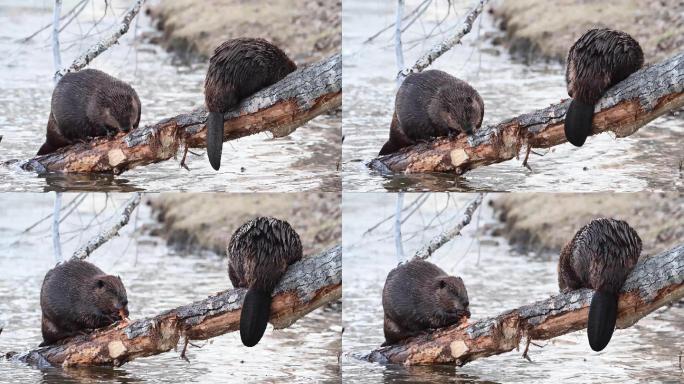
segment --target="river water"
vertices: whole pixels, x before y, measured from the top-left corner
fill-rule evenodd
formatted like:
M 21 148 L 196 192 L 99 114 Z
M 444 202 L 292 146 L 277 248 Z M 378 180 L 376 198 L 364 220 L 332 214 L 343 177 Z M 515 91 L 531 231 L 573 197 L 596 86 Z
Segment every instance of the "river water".
M 137 359 L 118 368 L 96 368 L 63 370 L 56 368 L 41 370 L 17 362 L 0 359 L 0 383 L 122 382 L 182 383 L 195 382 L 272 382 L 278 380 L 290 382 L 339 382 L 338 356 L 341 345 L 341 311 L 322 308 L 309 314 L 290 327 L 274 332 L 270 325 L 257 348 L 242 347 L 237 331 L 198 343 L 203 348 L 188 347 L 189 363 L 179 358 L 180 351 L 171 351 L 160 355 Z M 97 250 L 89 259 L 107 273 L 120 275 L 127 287 L 131 320 L 139 319 L 201 299 L 230 287 L 225 258 L 209 252 L 182 254 L 167 246 L 163 239 L 146 235 L 143 227 L 154 225 L 149 208 L 142 203 L 126 227 L 114 238 Z M 4 194 L 0 198 L 0 329 L 0 355 L 10 351 L 23 352 L 41 343 L 39 294 L 43 276 L 54 264 L 49 220 L 27 233 L 21 233 L 31 225 L 52 212 L 54 197 L 50 194 Z M 130 196 L 113 193 L 108 201 L 103 193 L 87 196 L 82 204 L 60 225 L 64 255 L 70 255 L 80 243 L 92 237 L 108 219 Z M 64 194 L 64 207 L 77 195 Z
M 472 170 L 461 177 L 437 174 L 383 176 L 368 169 L 365 164 L 375 157 L 388 136 L 390 122 L 394 107 L 396 65 L 392 29 L 369 44 L 362 44 L 366 39 L 393 22 L 396 2 L 385 1 L 345 0 L 343 12 L 344 119 L 343 134 L 343 187 L 345 191 L 445 190 L 458 191 L 488 190 L 503 191 L 627 191 L 684 189 L 680 163 L 684 158 L 684 120 L 680 117 L 660 117 L 627 138 L 619 139 L 608 133 L 589 138 L 581 149 L 566 143 L 548 150 L 537 150 L 542 156 L 530 155 L 531 172 L 522 166 L 522 158 Z M 493 46 L 487 36 L 498 33 L 491 16 L 484 13 L 461 43 L 435 61 L 430 68 L 443 70 L 470 83 L 482 96 L 485 106 L 484 124 L 495 124 L 506 119 L 550 105 L 568 97 L 565 86 L 564 67 L 557 63 L 536 63 L 529 65 L 514 61 L 502 46 Z M 453 0 L 451 14 L 431 38 L 425 38 L 446 12 L 446 1 L 434 1 L 424 16 L 403 34 L 405 66 L 411 66 L 418 57 L 441 39 L 439 32 L 455 29 L 473 1 L 469 0 Z M 406 0 L 406 14 L 423 1 Z
M 678 357 L 683 351 L 684 309 L 681 305 L 657 310 L 626 330 L 616 330 L 608 347 L 600 353 L 590 351 L 585 330 L 541 342 L 542 348 L 530 346 L 531 363 L 521 357 L 522 350 L 476 360 L 463 366 L 409 367 L 368 363 L 358 358 L 378 347 L 384 340 L 381 295 L 386 276 L 396 265 L 392 220 L 367 235 L 366 231 L 381 220 L 394 214 L 396 196 L 379 193 L 353 193 L 343 195 L 344 330 L 343 341 L 343 379 L 345 383 L 396 382 L 417 383 L 428 382 L 585 383 L 680 382 L 682 373 Z M 541 254 L 516 254 L 504 238 L 490 235 L 492 229 L 499 225 L 494 218 L 494 213 L 485 201 L 461 235 L 440 248 L 430 260 L 450 274 L 461 276 L 466 284 L 471 307 L 472 321 L 491 316 L 557 294 L 557 255 Z M 404 255 L 412 255 L 421 245 L 460 218 L 464 206 L 475 197 L 470 194 L 432 194 L 423 206 L 402 225 Z M 407 194 L 404 203 L 406 207 L 417 198 L 418 194 Z
M 286 138 L 272 139 L 270 134 L 258 134 L 224 144 L 222 168 L 218 172 L 211 169 L 203 149 L 192 150 L 198 155 L 188 154 L 190 172 L 179 166 L 182 153 L 175 159 L 136 168 L 116 177 L 95 175 L 72 177 L 59 175 L 39 176 L 12 168 L 0 167 L 0 191 L 90 190 L 207 191 L 244 191 L 267 190 L 271 191 L 340 190 L 337 168 L 340 160 L 341 117 L 323 115 L 316 118 L 298 129 Z M 52 77 L 54 71 L 49 30 L 45 31 L 26 43 L 16 41 L 30 35 L 52 20 L 52 1 L 36 0 L 0 0 L 0 124 L 0 161 L 31 158 L 43 142 L 53 86 Z M 114 46 L 95 59 L 89 66 L 102 70 L 131 84 L 139 95 L 142 105 L 141 127 L 203 106 L 203 83 L 206 70 L 206 63 L 181 63 L 159 46 L 145 42 L 140 35 L 154 32 L 151 21 L 142 10 L 126 35 Z M 62 62 L 65 67 L 80 53 L 106 34 L 131 2 L 127 0 L 109 1 L 117 12 L 115 18 L 110 9 L 98 27 L 88 34 L 91 28 L 103 15 L 105 1 L 91 1 L 80 16 L 61 33 Z M 67 13 L 78 1 L 64 0 L 63 13 Z

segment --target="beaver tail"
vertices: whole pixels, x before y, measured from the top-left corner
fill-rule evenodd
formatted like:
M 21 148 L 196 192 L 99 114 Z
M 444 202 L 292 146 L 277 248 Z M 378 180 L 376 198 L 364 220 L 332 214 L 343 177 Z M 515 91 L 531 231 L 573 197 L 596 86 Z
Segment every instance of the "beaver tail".
M 240 322 L 240 334 L 243 345 L 250 347 L 255 346 L 260 340 L 265 332 L 270 315 L 271 298 L 271 294 L 255 287 L 250 287 L 247 292 L 242 308 Z
M 583 145 L 586 139 L 591 133 L 594 109 L 594 105 L 586 104 L 574 99 L 571 102 L 566 114 L 564 127 L 565 135 L 568 141 L 575 146 L 580 147 Z
M 219 170 L 220 166 L 223 142 L 223 129 L 224 123 L 223 114 L 219 112 L 209 112 L 207 120 L 207 134 L 206 138 L 207 150 L 207 154 L 211 165 L 214 170 Z
M 594 351 L 601 351 L 606 347 L 610 340 L 614 331 L 617 317 L 618 297 L 617 293 L 598 291 L 593 294 L 589 311 L 588 324 L 588 338 L 590 346 Z

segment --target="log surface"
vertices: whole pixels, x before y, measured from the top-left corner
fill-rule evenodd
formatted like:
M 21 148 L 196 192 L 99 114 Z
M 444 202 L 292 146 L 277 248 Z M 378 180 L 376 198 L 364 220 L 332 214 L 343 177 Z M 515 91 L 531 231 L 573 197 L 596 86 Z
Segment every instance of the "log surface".
M 203 107 L 186 114 L 182 114 L 109 138 L 104 137 L 62 148 L 56 152 L 24 161 L 6 161 L 5 165 L 16 164 L 24 170 L 39 172 L 102 173 L 120 174 L 135 167 L 165 161 L 176 155 L 182 145 L 192 148 L 206 147 L 206 111 Z M 295 71 L 279 82 L 243 100 L 237 109 L 224 114 L 224 141 L 268 131 L 275 137 L 287 136 L 308 121 L 325 112 L 340 106 L 342 77 L 341 55 L 337 54 L 323 60 Z
M 549 298 L 505 312 L 495 317 L 477 321 L 468 325 L 457 325 L 441 329 L 428 334 L 409 339 L 399 344 L 380 348 L 372 352 L 364 358 L 372 362 L 389 363 L 397 363 L 409 365 L 452 364 L 459 366 L 476 359 L 508 352 L 518 347 L 523 336 L 534 340 L 545 340 L 586 328 L 589 306 L 594 291 L 587 289 L 581 289 Z M 624 285 L 619 299 L 617 328 L 627 328 L 656 309 L 684 297 L 684 244 L 660 254 L 640 261 Z
M 242 303 L 247 290 L 243 288 L 229 290 L 196 302 L 167 311 L 156 316 L 131 322 L 119 330 L 116 324 L 89 334 L 68 339 L 58 345 L 43 347 L 15 356 L 17 360 L 40 366 L 89 366 L 94 365 L 119 366 L 136 358 L 159 354 L 175 348 L 182 336 L 192 340 L 204 340 L 238 330 Z M 304 315 L 325 304 L 340 299 L 342 292 L 342 269 L 341 246 L 337 246 L 317 255 L 304 259 L 289 267 L 273 294 L 270 323 L 277 329 L 288 327 Z
M 373 159 L 367 166 L 384 173 L 389 172 L 419 173 L 440 172 L 462 174 L 472 169 L 509 160 L 517 157 L 524 145 L 530 148 L 547 148 L 567 142 L 564 133 L 564 119 L 570 99 L 481 129 L 470 136 L 460 135 L 452 139 L 442 138 L 404 148 L 398 152 Z M 620 138 L 629 136 L 654 119 L 668 112 L 684 106 L 684 53 L 680 53 L 662 62 L 640 70 L 606 92 L 595 107 L 592 135 L 610 131 Z M 591 146 L 591 139 L 584 146 Z

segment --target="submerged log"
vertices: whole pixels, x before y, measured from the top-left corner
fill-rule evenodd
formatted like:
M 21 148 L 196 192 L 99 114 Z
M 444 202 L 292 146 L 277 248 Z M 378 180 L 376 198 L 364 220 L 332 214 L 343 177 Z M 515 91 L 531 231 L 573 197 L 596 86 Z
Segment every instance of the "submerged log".
M 183 144 L 187 148 L 205 147 L 207 112 L 203 107 L 192 112 L 180 115 L 110 138 L 104 137 L 62 148 L 56 152 L 24 161 L 7 161 L 6 165 L 17 163 L 22 169 L 39 172 L 108 173 L 119 174 L 135 167 L 165 161 L 176 155 Z M 243 100 L 237 109 L 224 114 L 224 141 L 232 140 L 262 132 L 271 132 L 275 138 L 286 136 L 311 119 L 341 105 L 341 83 L 342 77 L 341 54 L 336 54 L 319 62 L 297 70 L 279 82 Z
M 522 148 L 549 148 L 566 142 L 564 131 L 564 119 L 570 100 L 510 119 L 495 125 L 484 127 L 471 136 L 460 135 L 451 139 L 442 138 L 404 148 L 398 152 L 376 158 L 369 163 L 369 167 L 382 172 L 398 172 L 411 173 L 442 172 L 462 174 L 472 169 L 513 159 L 520 153 Z M 656 64 L 642 69 L 609 90 L 595 106 L 592 135 L 610 131 L 614 132 L 618 138 L 629 136 L 654 119 L 668 112 L 684 106 L 684 52 Z M 592 145 L 589 140 L 584 147 Z
M 437 330 L 431 333 L 406 340 L 402 343 L 376 349 L 365 358 L 371 362 L 398 363 L 409 365 L 452 364 L 460 366 L 473 360 L 507 352 L 518 347 L 524 336 L 529 340 L 545 340 L 586 328 L 589 307 L 593 291 L 588 289 L 581 289 L 549 298 L 505 312 L 493 318 L 483 319 L 467 325 L 457 325 Z M 653 311 L 684 296 L 684 244 L 653 257 L 640 261 L 624 285 L 619 300 L 617 323 L 616 327 L 621 329 L 629 327 Z
M 247 289 L 239 288 L 229 290 L 196 302 L 170 310 L 153 317 L 134 321 L 119 330 L 116 324 L 83 336 L 77 336 L 66 340 L 57 345 L 42 347 L 13 357 L 17 360 L 40 366 L 48 365 L 69 367 L 98 365 L 119 366 L 136 358 L 163 353 L 175 348 L 182 337 L 188 340 L 204 340 L 238 330 L 242 303 Z M 317 255 L 304 259 L 289 267 L 273 294 L 270 323 L 277 329 L 286 328 L 308 313 L 325 304 L 341 298 L 342 270 L 341 247 L 337 246 Z

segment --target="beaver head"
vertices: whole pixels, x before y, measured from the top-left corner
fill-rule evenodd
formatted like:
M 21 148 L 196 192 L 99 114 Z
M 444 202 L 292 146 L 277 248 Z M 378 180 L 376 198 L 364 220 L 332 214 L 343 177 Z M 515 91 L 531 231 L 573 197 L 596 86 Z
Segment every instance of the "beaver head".
M 125 89 L 121 90 L 111 90 L 108 100 L 104 103 L 102 113 L 102 122 L 108 133 L 127 132 L 138 127 L 140 116 L 140 104 L 136 95 L 131 93 L 132 90 Z
M 450 276 L 440 276 L 435 279 L 433 288 L 436 290 L 435 298 L 441 310 L 452 316 L 456 316 L 460 318 L 469 318 L 470 316 L 468 295 L 463 281 L 460 277 Z
M 119 276 L 105 275 L 98 275 L 93 278 L 91 288 L 94 293 L 94 299 L 96 307 L 105 317 L 109 317 L 116 320 L 122 320 L 128 317 L 129 313 L 127 306 L 127 296 L 125 288 L 121 279 Z
M 439 118 L 442 120 L 441 125 L 447 128 L 451 134 L 457 135 L 462 132 L 470 135 L 476 129 L 480 127 L 482 123 L 484 109 L 481 99 L 476 95 L 465 95 L 462 93 L 457 93 L 450 89 L 443 89 L 438 98 L 440 102 L 439 109 Z

